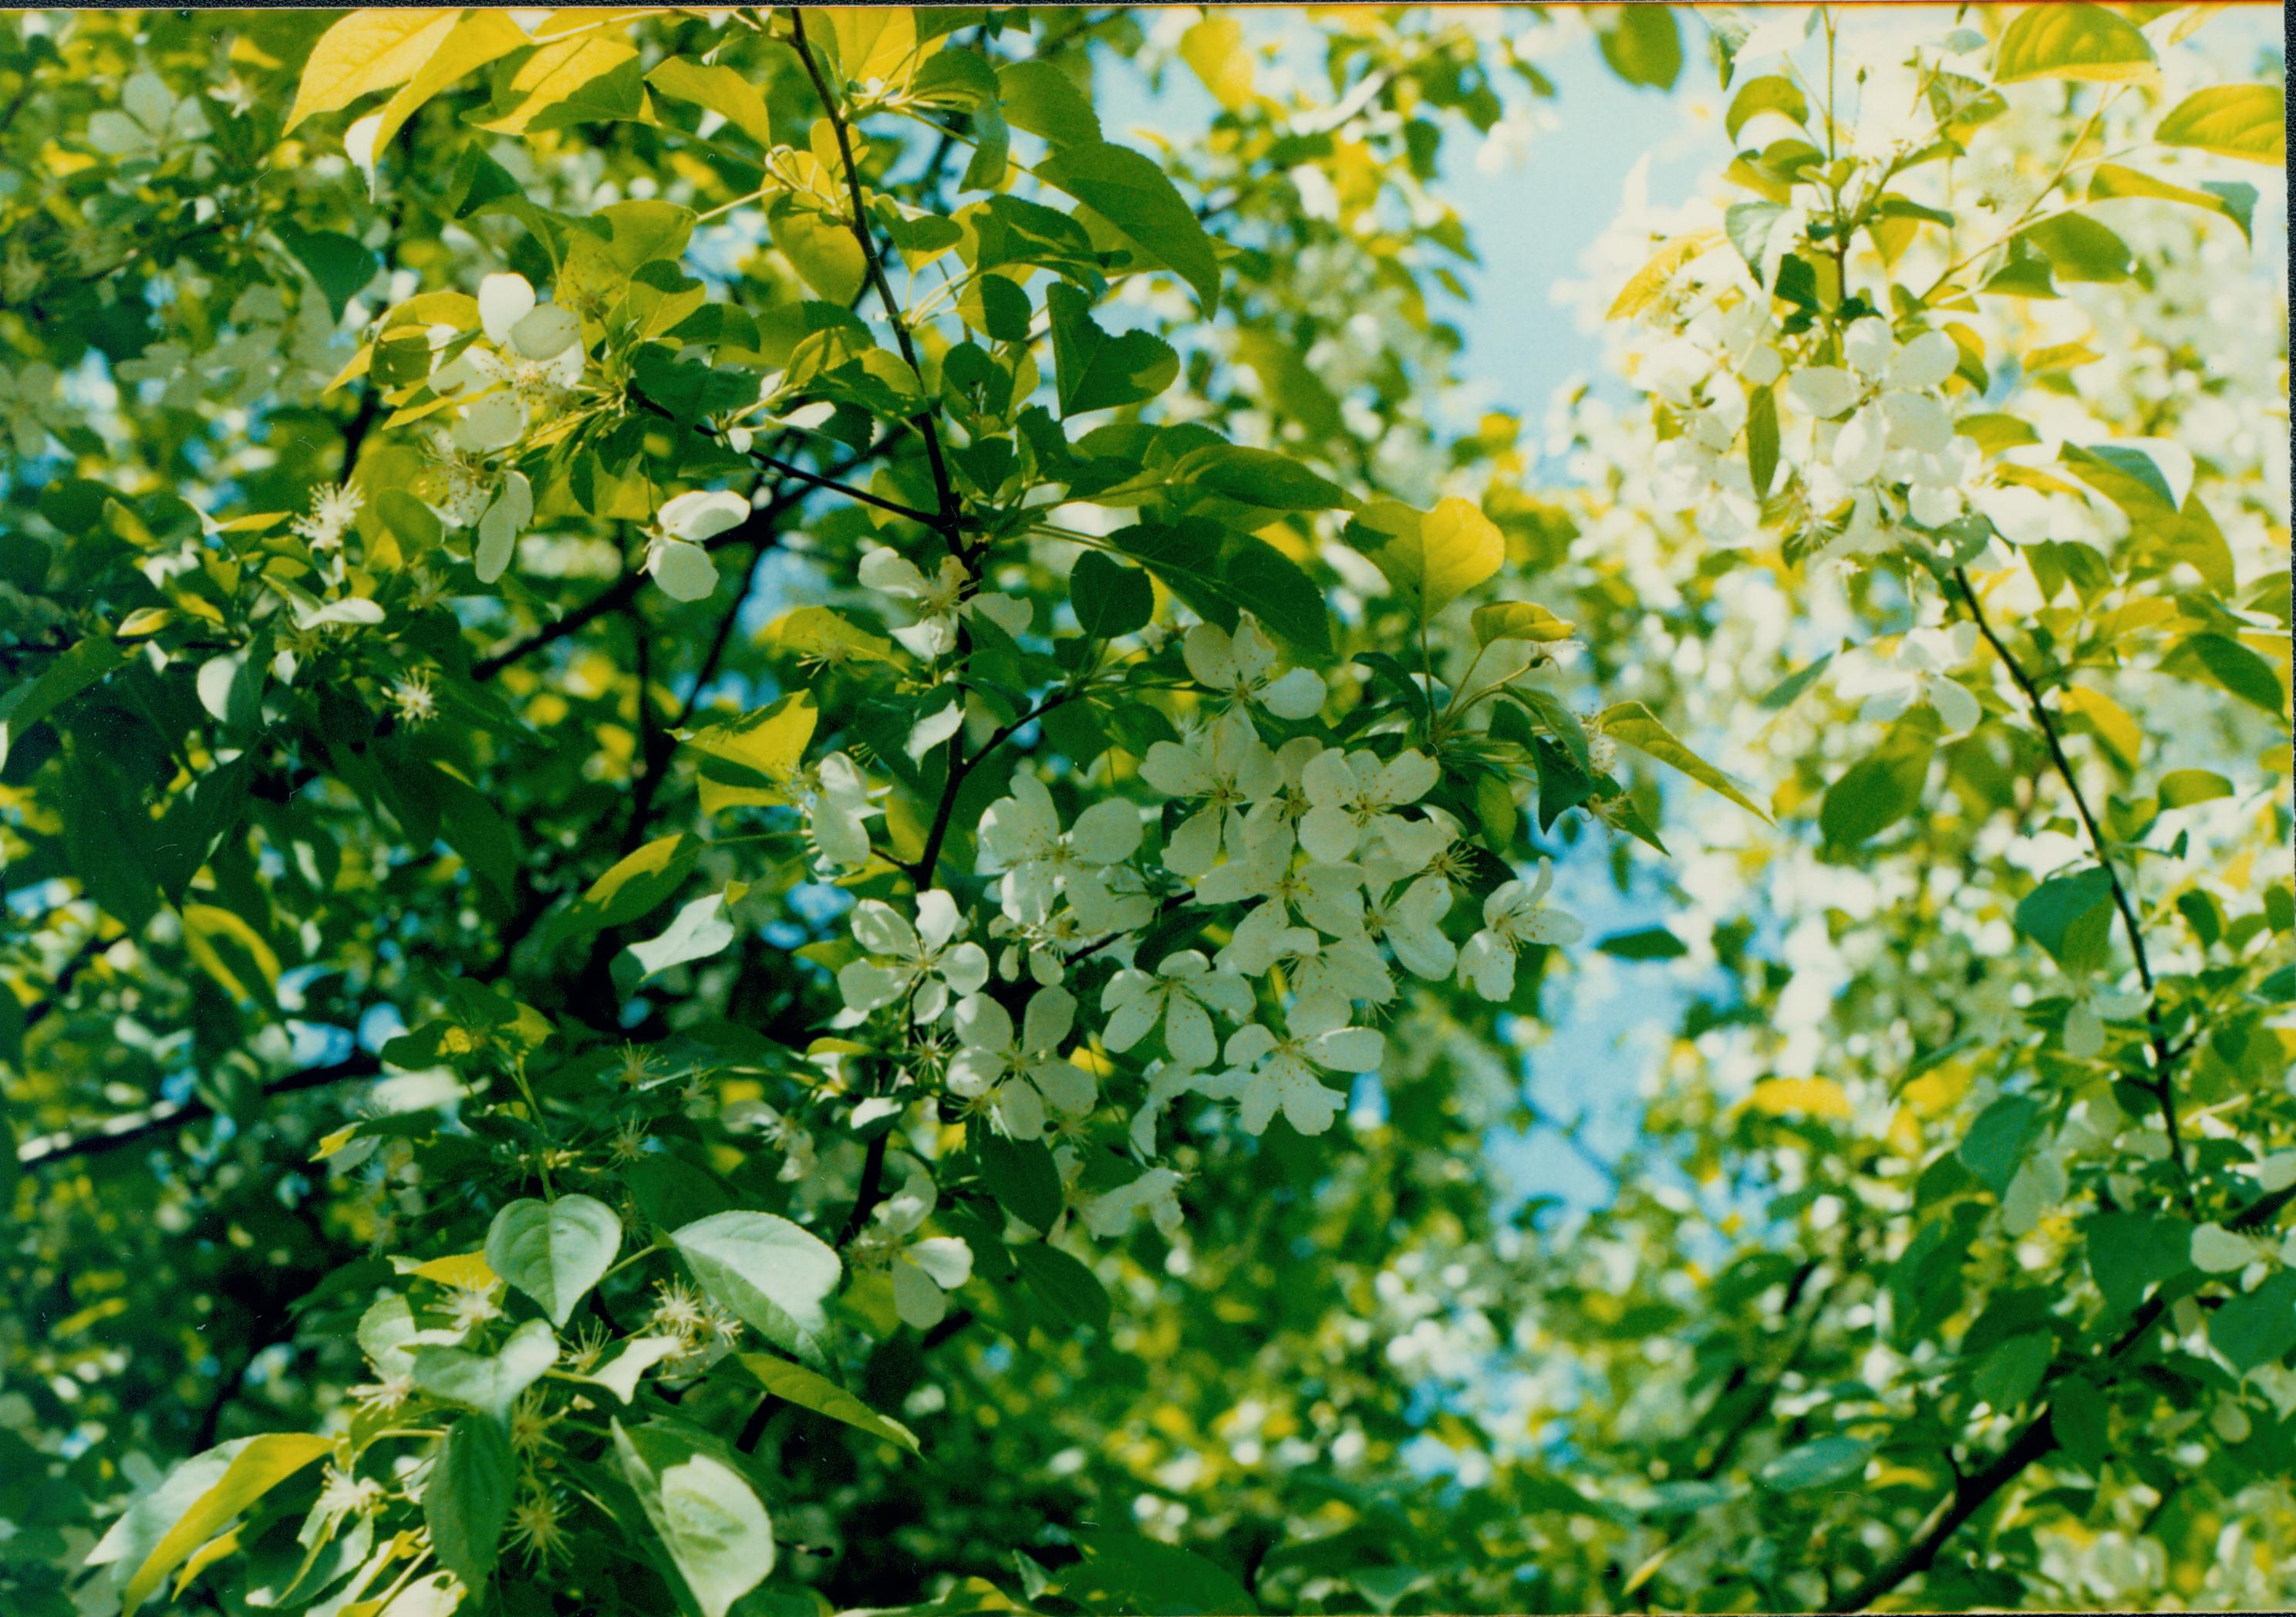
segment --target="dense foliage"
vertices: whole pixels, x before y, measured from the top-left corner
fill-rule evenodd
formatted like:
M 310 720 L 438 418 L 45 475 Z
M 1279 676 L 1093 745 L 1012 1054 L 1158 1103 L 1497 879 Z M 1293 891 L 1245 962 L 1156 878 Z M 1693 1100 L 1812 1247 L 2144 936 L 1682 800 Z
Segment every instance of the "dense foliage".
M 2012 9 L 439 11 L 16 14 L 0 41 L 0 825 L 6 1309 L 0 1311 L 0 1609 L 26 1617 L 166 1609 L 381 1614 L 1042 1609 L 1184 1612 L 2286 1605 L 2296 1599 L 2296 1112 L 2281 67 L 2205 4 Z M 1539 62 L 1587 29 L 1620 79 L 1711 98 L 1702 199 L 1672 212 L 1630 195 L 1576 296 L 1607 328 L 1611 372 L 1535 424 L 1461 408 L 1454 306 L 1475 253 L 1444 176 L 1529 143 L 1526 207 L 1572 115 Z M 1542 1119 L 1524 1083 L 1616 1090 L 1626 1063 L 1557 1074 L 1543 1043 L 1564 1008 L 1670 1029 L 1595 1205 L 1505 1184 L 1494 1148 Z M 1201 138 L 1119 127 L 1101 89 L 1115 58 L 1217 104 Z

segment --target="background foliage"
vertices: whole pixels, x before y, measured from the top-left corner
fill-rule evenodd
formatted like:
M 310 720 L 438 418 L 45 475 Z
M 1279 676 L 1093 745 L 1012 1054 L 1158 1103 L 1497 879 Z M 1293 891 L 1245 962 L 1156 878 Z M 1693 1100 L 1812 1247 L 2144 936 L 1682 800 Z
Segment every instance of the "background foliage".
M 0 1314 L 0 1605 L 11 1613 L 937 1610 L 1390 1611 L 2289 1605 L 2296 1309 L 2284 290 L 2252 269 L 2282 201 L 2282 70 L 2219 41 L 2207 6 L 1562 11 L 81 13 L 10 17 L 0 57 L 0 808 L 6 1307 Z M 1628 201 L 1581 289 L 1613 363 L 1538 424 L 1462 411 L 1446 305 L 1474 250 L 1442 180 L 1463 143 L 1513 138 L 1553 93 L 1541 57 L 1579 29 L 1630 84 L 1719 86 L 1705 196 L 1675 213 Z M 1680 1013 L 1604 1201 L 1571 1206 L 1493 1168 L 1557 1007 L 1616 981 Z M 1248 891 L 1242 814 L 1201 894 L 1174 784 L 1228 704 L 1255 744 L 1347 750 L 1391 772 L 1344 834 L 1396 962 L 1352 946 L 1365 900 L 1278 897 L 1309 784 L 1248 792 L 1283 852 Z M 1226 1041 L 1224 1073 L 1115 1009 L 1191 948 L 1220 960 L 1219 1022 L 1296 1041 L 1332 1008 L 1387 1036 L 1349 1091 Z M 1199 81 L 1220 110 L 1200 142 L 1118 128 L 1094 109 L 1113 57 Z M 1584 940 L 1543 888 L 1543 858 L 1660 905 L 1664 920 Z M 973 942 L 877 995 L 938 888 Z M 1313 923 L 1258 957 L 1247 902 Z M 1434 837 L 1385 897 L 1378 861 Z M 1074 989 L 1072 1033 L 1028 1014 Z

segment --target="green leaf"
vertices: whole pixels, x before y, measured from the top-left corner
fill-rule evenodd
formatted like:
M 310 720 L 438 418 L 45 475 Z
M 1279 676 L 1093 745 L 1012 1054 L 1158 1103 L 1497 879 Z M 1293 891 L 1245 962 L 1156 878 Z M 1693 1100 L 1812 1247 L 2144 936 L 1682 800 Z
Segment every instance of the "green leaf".
M 1598 714 L 1595 726 L 1598 732 L 1626 743 L 1675 769 L 1748 810 L 1767 824 L 1770 817 L 1726 775 L 1690 751 L 1644 703 L 1630 702 L 1613 704 Z
M 2100 82 L 2122 82 L 2149 75 L 2156 62 L 2151 45 L 2135 26 L 2100 5 L 2088 4 L 2055 4 L 2029 6 L 2017 13 L 2003 32 L 1995 53 L 1993 77 L 1997 85 L 2042 78 L 2058 78 Z
M 1862 1475 L 1874 1449 L 1870 1443 L 1840 1434 L 1816 1440 L 1783 1452 L 1760 1468 L 1756 1479 L 1765 1487 L 1780 1492 L 1843 1483 Z
M 769 1515 L 738 1466 L 704 1434 L 662 1421 L 627 1430 L 617 1419 L 611 1430 L 623 1474 L 704 1617 L 723 1617 L 734 1603 L 765 1580 L 775 1565 L 775 1546 Z
M 440 809 L 439 835 L 471 868 L 506 899 L 516 895 L 519 859 L 514 835 L 508 822 L 489 797 L 442 768 L 435 768 L 427 784 L 437 793 Z
M 2173 770 L 2162 776 L 2156 788 L 2157 799 L 2163 809 L 2180 808 L 2206 801 L 2234 795 L 2234 786 L 2226 777 L 2210 771 L 2195 768 Z
M 2112 1212 L 2092 1216 L 2083 1223 L 2085 1254 L 2091 1275 L 2108 1307 L 2118 1316 L 2134 1312 L 2153 1285 L 2172 1279 L 2189 1269 L 2192 1226 L 2181 1219 L 2153 1214 Z
M 1933 751 L 1933 738 L 1925 726 L 1899 724 L 1875 751 L 1849 768 L 1828 788 L 1820 808 L 1819 825 L 1827 842 L 1844 849 L 1866 841 L 1912 812 L 1918 806 Z
M 2198 149 L 2223 156 L 2281 168 L 2285 167 L 2285 119 L 2284 87 L 2272 83 L 2243 83 L 2213 86 L 2193 93 L 2177 104 L 2155 130 L 2154 138 L 2160 144 Z
M 1654 926 L 1636 931 L 1611 934 L 1598 940 L 1596 947 L 1603 952 L 1620 958 L 1633 960 L 1653 960 L 1682 957 L 1688 953 L 1687 946 L 1667 927 Z
M 2017 928 L 2041 944 L 2069 973 L 2087 973 L 2102 964 L 2107 953 L 2112 923 L 2112 876 L 2100 866 L 2044 881 L 2019 902 L 2014 915 Z
M 776 144 L 763 96 L 749 80 L 730 68 L 700 63 L 675 56 L 662 62 L 647 75 L 647 83 L 659 94 L 714 111 L 766 151 L 771 152 Z
M 1146 401 L 1163 392 L 1179 375 L 1179 360 L 1173 348 L 1152 332 L 1136 331 L 1111 335 L 1092 319 L 1088 298 L 1062 281 L 1047 286 L 1046 300 L 1051 328 L 1059 405 L 1062 417 Z
M 1375 500 L 1365 505 L 1348 524 L 1344 537 L 1375 563 L 1412 615 L 1415 628 L 1423 628 L 1456 599 L 1495 575 L 1505 560 L 1505 546 L 1499 529 L 1473 502 L 1455 496 L 1439 501 L 1431 512 L 1423 513 L 1393 500 Z
M 2169 201 L 2222 215 L 2235 223 L 2245 240 L 2251 238 L 2252 212 L 2257 193 L 2253 186 L 2223 185 L 2194 189 L 2176 185 L 2117 164 L 2101 162 L 2092 173 L 2087 193 L 2091 201 L 2120 198 L 2138 198 Z
M 1829 651 L 1777 683 L 1758 699 L 1758 705 L 1767 711 L 1781 711 L 1789 706 L 1825 672 L 1837 653 Z
M 589 1196 L 575 1194 L 546 1202 L 525 1198 L 505 1205 L 494 1218 L 484 1245 L 488 1265 L 507 1283 L 538 1303 L 555 1326 L 564 1327 L 575 1305 L 606 1274 L 619 1251 L 622 1232 L 621 1221 L 611 1209 Z
M 510 1514 L 518 1468 L 505 1430 L 492 1420 L 466 1416 L 449 1427 L 422 1492 L 422 1512 L 439 1562 L 472 1589 L 483 1589 L 496 1564 L 501 1534 Z
M 866 259 L 857 239 L 845 224 L 825 214 L 804 208 L 784 196 L 767 209 L 767 230 L 772 241 L 808 287 L 823 300 L 840 305 L 849 304 L 858 293 L 867 275 Z
M 1357 503 L 1341 488 L 1283 454 L 1231 444 L 1216 444 L 1191 451 L 1172 469 L 1174 480 L 1241 503 L 1273 510 L 1309 512 L 1353 507 Z
M 824 1306 L 839 1282 L 842 1266 L 835 1252 L 811 1234 L 786 1219 L 761 1212 L 734 1210 L 681 1227 L 670 1237 L 705 1292 L 776 1345 L 816 1366 L 829 1361 L 832 1337 Z
M 1110 1299 L 1095 1274 L 1086 1265 L 1063 1251 L 1042 1244 L 1026 1244 L 1012 1249 L 1023 1282 L 1037 1297 L 1051 1307 L 1056 1316 L 1070 1325 L 1105 1330 L 1110 1320 Z
M 1780 115 L 1797 124 L 1804 124 L 1809 109 L 1802 91 L 1791 79 L 1772 74 L 1748 79 L 1734 95 L 1726 115 L 1726 130 L 1731 141 L 1736 141 L 1742 127 L 1756 116 L 1767 113 Z
M 1088 640 L 1105 640 L 1144 628 L 1153 617 L 1153 588 L 1144 571 L 1115 562 L 1100 552 L 1088 551 L 1079 554 L 1068 579 L 1068 593 L 1080 629 Z
M 2008 1414 L 2023 1406 L 2038 1392 L 2055 1352 L 2055 1338 L 2047 1329 L 2018 1334 L 1998 1344 L 1987 1354 L 1971 1381 L 1971 1393 L 1997 1413 Z
M 496 1354 L 487 1356 L 460 1347 L 425 1345 L 414 1349 L 413 1377 L 417 1389 L 433 1398 L 488 1415 L 506 1427 L 516 1399 L 558 1360 L 559 1347 L 549 1324 L 531 1318 L 513 1330 Z
M 1327 601 L 1324 592 L 1300 565 L 1263 539 L 1250 535 L 1231 533 L 1222 549 L 1221 586 L 1235 603 L 1249 610 L 1296 652 L 1319 661 L 1332 655 Z
M 725 916 L 726 897 L 722 891 L 690 901 L 680 908 L 668 928 L 657 937 L 628 946 L 627 953 L 642 966 L 644 977 L 649 979 L 676 966 L 713 956 L 732 944 L 738 932 L 732 921 Z
M 2287 700 L 2276 669 L 2261 655 L 2229 636 L 2205 633 L 2185 636 L 2161 664 L 2163 671 L 2210 683 L 2276 718 L 2284 713 Z
M 2040 1103 L 2026 1096 L 2007 1096 L 1996 1100 L 1976 1119 L 1956 1153 L 1964 1164 L 1997 1196 L 2005 1194 L 2046 1119 L 2046 1110 Z
M 560 921 L 555 935 L 562 944 L 639 920 L 675 893 L 693 870 L 701 850 L 700 841 L 681 833 L 654 840 L 617 863 L 586 891 Z
M 906 1426 L 876 1412 L 854 1395 L 819 1375 L 788 1360 L 764 1354 L 738 1355 L 740 1364 L 771 1394 L 879 1438 L 916 1455 L 922 1453 L 917 1439 Z
M 270 1433 L 229 1446 L 230 1462 L 186 1506 L 158 1539 L 127 1582 L 122 1596 L 125 1612 L 132 1613 L 183 1564 L 265 1493 L 334 1450 L 333 1439 L 305 1433 Z M 205 1479 L 212 1471 L 204 1466 L 196 1475 Z
M 365 287 L 381 268 L 381 261 L 373 250 L 351 237 L 336 232 L 306 233 L 286 225 L 277 229 L 281 242 L 310 275 L 326 300 L 333 318 L 340 322 L 350 300 Z
M 2109 283 L 2128 279 L 2134 259 L 2126 242 L 2110 229 L 2081 213 L 2065 211 L 2039 221 L 2019 233 L 2019 239 L 2029 242 L 2048 258 L 2058 283 Z
M 1620 7 L 1614 25 L 1598 31 L 1597 41 L 1602 55 L 1616 74 L 1628 83 L 1662 90 L 1671 90 L 1682 70 L 1684 56 L 1678 24 L 1669 7 L 1657 4 L 1630 4 Z
M 82 639 L 58 656 L 37 678 L 17 684 L 0 696 L 0 765 L 4 765 L 11 745 L 63 702 L 105 677 L 127 660 L 127 651 L 109 637 L 93 636 Z
M 2277 1363 L 2296 1349 L 2296 1271 L 2283 1269 L 2268 1276 L 2252 1291 L 2226 1301 L 2209 1317 L 2210 1342 L 2241 1376 L 2266 1364 Z
M 1131 1533 L 1095 1530 L 1076 1534 L 1085 1560 L 1062 1573 L 1061 1595 L 1089 1610 L 1141 1614 L 1144 1617 L 1213 1617 L 1217 1614 L 1250 1614 L 1259 1609 L 1235 1579 L 1220 1566 L 1191 1551 Z
M 2051 1434 L 2060 1448 L 2091 1474 L 2100 1472 L 2110 1452 L 2110 1406 L 2094 1383 L 2083 1376 L 2070 1376 L 2060 1381 L 2051 1391 L 2049 1416 Z
M 1780 456 L 1781 438 L 1773 388 L 1766 385 L 1750 394 L 1745 434 L 1751 486 L 1757 500 L 1768 493 L 1775 478 Z
M 1103 139 L 1099 119 L 1083 94 L 1062 69 L 1051 61 L 1026 59 L 1004 64 L 996 70 L 996 91 L 1006 123 L 1045 139 L 1054 148 L 1096 145 Z
M 1151 262 L 1169 268 L 1191 287 L 1206 317 L 1216 310 L 1219 299 L 1219 271 L 1212 246 L 1194 213 L 1170 182 L 1151 160 L 1137 152 L 1103 142 L 1082 142 L 1055 149 L 1036 166 L 1038 177 L 1095 209 Z
M 1257 537 L 1230 531 L 1204 518 L 1190 517 L 1174 524 L 1143 524 L 1119 530 L 1110 538 L 1117 547 L 1143 564 L 1199 615 L 1233 632 L 1242 607 L 1253 611 L 1268 628 L 1299 652 L 1320 659 L 1330 654 L 1328 609 L 1324 594 L 1297 564 Z
M 1004 1211 L 1040 1233 L 1051 1231 L 1066 1204 L 1060 1172 L 1050 1150 L 1039 1141 L 1014 1141 L 989 1130 L 980 1130 L 977 1148 L 981 1163 L 984 1184 Z
M 1479 647 L 1487 646 L 1501 638 L 1537 644 L 1550 644 L 1570 639 L 1576 627 L 1541 606 L 1530 603 L 1500 602 L 1474 608 L 1470 620 Z

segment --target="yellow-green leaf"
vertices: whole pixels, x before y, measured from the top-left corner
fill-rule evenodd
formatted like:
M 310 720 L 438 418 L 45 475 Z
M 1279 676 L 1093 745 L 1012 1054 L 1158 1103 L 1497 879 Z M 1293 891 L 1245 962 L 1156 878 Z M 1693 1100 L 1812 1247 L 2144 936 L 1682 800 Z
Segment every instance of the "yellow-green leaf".
M 763 638 L 801 658 L 813 659 L 832 666 L 855 661 L 870 661 L 898 665 L 902 660 L 892 640 L 864 631 L 825 606 L 806 606 L 792 611 L 767 628 Z
M 683 833 L 674 833 L 650 842 L 624 858 L 592 884 L 564 916 L 556 932 L 562 942 L 637 921 L 671 896 L 691 871 L 701 850 L 697 841 Z
M 2161 144 L 2193 148 L 2243 160 L 2285 167 L 2284 94 L 2281 86 L 2262 82 L 2218 86 L 2198 91 L 2180 101 L 2156 129 L 2154 138 Z
M 1625 702 L 1606 708 L 1598 715 L 1595 727 L 1601 733 L 1625 743 L 1719 793 L 1768 823 L 1769 816 L 1745 793 L 1732 778 L 1694 753 L 1640 702 Z
M 1572 623 L 1560 618 L 1544 607 L 1529 603 L 1501 602 L 1475 608 L 1471 620 L 1479 645 L 1487 645 L 1501 638 L 1549 644 L 1568 639 L 1575 630 Z
M 705 815 L 738 806 L 788 802 L 788 785 L 815 728 L 818 715 L 808 693 L 800 692 L 744 718 L 698 731 L 685 743 L 697 758 L 701 805 Z
M 161 1585 L 170 1572 L 186 1560 L 256 1499 L 289 1477 L 332 1452 L 332 1439 L 304 1433 L 272 1433 L 252 1438 L 236 1453 L 222 1476 L 197 1499 L 152 1549 L 127 1583 L 122 1595 L 126 1612 L 132 1613 Z
M 741 1364 L 770 1393 L 918 1454 L 922 1452 L 916 1437 L 906 1426 L 873 1410 L 858 1398 L 818 1374 L 791 1361 L 764 1354 L 746 1353 L 739 1356 Z
M 814 15 L 825 17 L 837 64 L 847 80 L 865 86 L 873 81 L 891 89 L 906 88 L 919 62 L 939 49 L 942 40 L 936 37 L 921 53 L 913 12 L 908 7 L 840 6 L 815 12 Z
M 274 949 L 250 923 L 233 911 L 211 905 L 190 905 L 182 911 L 184 944 L 193 957 L 222 988 L 240 1000 L 268 1001 L 275 991 L 281 968 Z
M 2119 165 L 2103 162 L 2093 172 L 2087 193 L 2091 201 L 2121 198 L 2140 198 L 2168 201 L 2218 213 L 2235 223 L 2244 238 L 2251 236 L 2251 215 L 2255 196 L 2253 187 L 2234 186 L 2225 192 L 2186 188 Z
M 2068 686 L 2060 694 L 2060 704 L 2068 715 L 2080 721 L 2080 726 L 2094 734 L 2123 770 L 2135 770 L 2144 745 L 2141 729 L 2126 710 L 2103 693 L 2079 686 Z
M 380 150 L 424 103 L 480 66 L 528 45 L 531 41 L 504 12 L 482 9 L 467 12 L 419 69 L 384 104 L 373 140 L 373 149 Z
M 286 127 L 290 132 L 309 117 L 345 107 L 366 94 L 397 86 L 413 77 L 456 28 L 460 13 L 456 8 L 357 11 L 335 22 L 317 41 L 305 64 Z
M 1855 1114 L 1843 1088 L 1833 1080 L 1820 1079 L 1775 1079 L 1758 1081 L 1743 1104 L 1746 1109 L 1779 1116 L 1806 1116 L 1849 1121 Z
M 768 152 L 775 145 L 766 105 L 759 91 L 738 72 L 723 66 L 705 65 L 676 56 L 661 62 L 647 75 L 647 83 L 662 94 L 697 105 L 718 114 Z
M 1373 501 L 1349 527 L 1353 540 L 1376 564 L 1423 626 L 1461 595 L 1494 575 L 1505 560 L 1505 542 L 1499 530 L 1472 501 L 1452 496 L 1439 502 L 1432 511 L 1423 514 L 1396 501 Z
M 636 49 L 624 39 L 586 33 L 542 46 L 521 65 L 503 94 L 512 111 L 481 126 L 488 130 L 504 135 L 521 135 L 538 117 L 637 56 Z
M 1244 46 L 1242 25 L 1231 15 L 1210 12 L 1185 32 L 1179 45 L 1179 53 L 1223 107 L 1233 111 L 1247 104 L 1252 99 L 1254 74 L 1252 57 Z
M 808 287 L 826 302 L 849 304 L 859 290 L 866 273 L 865 259 L 857 240 L 848 226 L 822 213 L 784 202 L 769 210 L 768 229 L 771 239 Z
M 1652 304 L 1662 293 L 1674 275 L 1721 238 L 1719 231 L 1702 230 L 1674 239 L 1666 244 L 1626 283 L 1607 311 L 1606 318 L 1614 320 L 1631 318 Z
M 1995 55 L 1994 78 L 1997 85 L 2052 78 L 2101 82 L 2123 82 L 2151 75 L 2156 69 L 2156 60 L 2150 44 L 2135 26 L 2100 5 L 2087 4 L 2032 4 L 2019 13 L 2004 31 Z

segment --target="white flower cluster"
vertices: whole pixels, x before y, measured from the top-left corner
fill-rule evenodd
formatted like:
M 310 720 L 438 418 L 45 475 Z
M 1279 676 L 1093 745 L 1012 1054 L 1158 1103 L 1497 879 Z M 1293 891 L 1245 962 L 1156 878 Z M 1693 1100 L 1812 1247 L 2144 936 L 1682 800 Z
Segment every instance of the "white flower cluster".
M 436 357 L 467 334 L 447 323 L 434 324 L 427 331 L 434 361 L 429 386 L 440 398 L 455 401 L 452 424 L 433 433 L 431 452 L 443 482 L 442 497 L 432 509 L 452 527 L 478 527 L 474 563 L 480 582 L 492 583 L 507 570 L 519 535 L 534 515 L 533 488 L 524 474 L 498 463 L 522 442 L 532 427 L 560 411 L 573 396 L 588 362 L 581 318 L 564 306 L 540 304 L 532 283 L 516 273 L 496 273 L 483 278 L 477 298 L 481 331 L 448 360 Z
M 1106 1062 L 1076 1050 L 1081 973 L 1113 965 L 1096 989 L 1100 1049 L 1144 1062 L 1146 1084 L 1128 1134 L 1146 1170 L 1130 1183 L 1078 1202 L 1084 1225 L 1095 1235 L 1118 1235 L 1143 1209 L 1168 1232 L 1178 1225 L 1178 1170 L 1158 1161 L 1157 1123 L 1176 1101 L 1191 1095 L 1231 1105 L 1245 1132 L 1259 1135 L 1279 1111 L 1300 1133 L 1325 1132 L 1346 1103 L 1345 1079 L 1380 1069 L 1387 1042 L 1366 1021 L 1398 998 L 1395 969 L 1425 981 L 1456 980 L 1491 1001 L 1511 997 L 1520 948 L 1576 940 L 1579 923 L 1545 902 L 1551 873 L 1503 883 L 1487 896 L 1481 929 L 1458 948 L 1442 925 L 1472 868 L 1456 821 L 1423 800 L 1439 780 L 1438 765 L 1418 751 L 1329 745 L 1312 734 L 1269 744 L 1260 726 L 1295 728 L 1321 710 L 1325 687 L 1313 670 L 1282 669 L 1274 643 L 1247 617 L 1232 632 L 1205 622 L 1188 628 L 1180 648 L 1203 710 L 1185 737 L 1151 744 L 1138 778 L 1170 801 L 1168 836 L 1144 859 L 1144 806 L 1123 795 L 1101 796 L 1066 820 L 1049 784 L 1026 767 L 981 817 L 977 836 L 999 959 L 965 936 L 972 924 L 955 896 L 936 887 L 919 895 L 912 910 L 873 898 L 856 906 L 850 932 L 862 954 L 838 973 L 851 1022 L 892 1012 L 895 1038 L 919 1051 L 948 1048 L 940 1086 L 955 1111 L 1018 1141 L 1051 1140 L 1065 1175 L 1081 1168 L 1068 1141 L 1100 1103 Z M 851 870 L 868 860 L 869 787 L 849 757 L 831 753 L 792 791 L 826 866 Z M 962 570 L 936 585 L 896 557 L 865 566 L 865 580 L 920 600 L 919 654 L 939 647 L 964 603 Z M 1148 957 L 1136 953 L 1144 928 L 1192 905 L 1207 910 L 1226 940 Z

